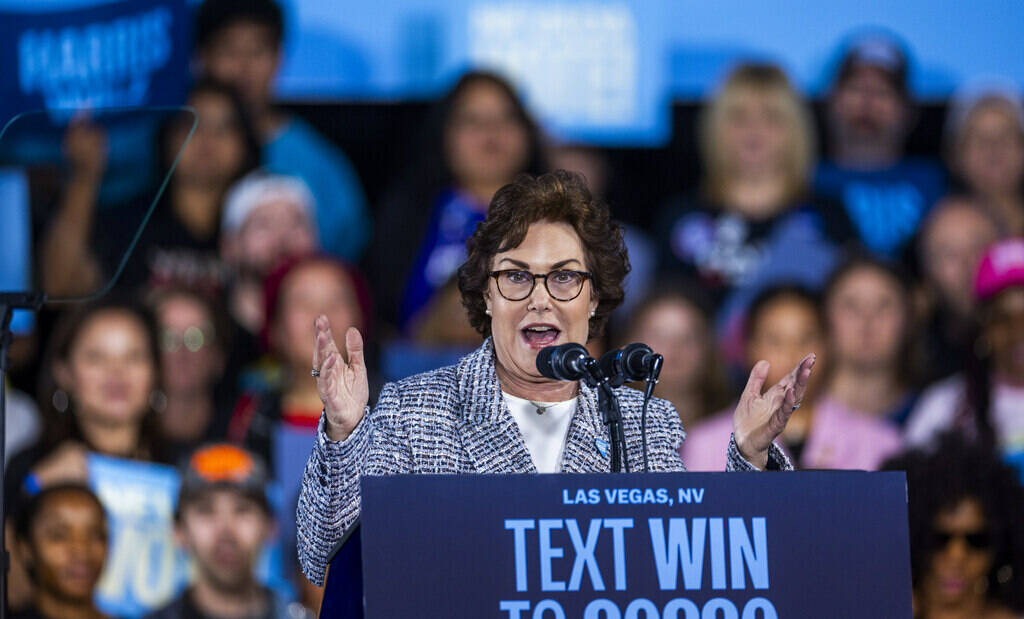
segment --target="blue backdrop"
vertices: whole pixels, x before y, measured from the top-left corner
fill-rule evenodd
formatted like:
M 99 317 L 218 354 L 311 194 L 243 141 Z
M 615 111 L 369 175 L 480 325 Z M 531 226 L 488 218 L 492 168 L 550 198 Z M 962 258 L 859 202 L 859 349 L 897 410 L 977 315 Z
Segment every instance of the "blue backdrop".
M 969 4 L 953 0 L 911 0 L 897 3 L 881 0 L 751 2 L 747 0 L 578 0 L 509 2 L 502 0 L 377 0 L 370 3 L 351 0 L 282 0 L 287 12 L 287 54 L 277 89 L 285 99 L 332 99 L 387 100 L 436 96 L 466 65 L 491 65 L 509 73 L 524 91 L 532 107 L 554 133 L 566 138 L 611 143 L 655 144 L 668 137 L 668 100 L 701 97 L 720 79 L 723 69 L 741 57 L 778 60 L 810 95 L 818 95 L 826 88 L 840 43 L 851 31 L 879 25 L 899 34 L 913 53 L 913 89 L 925 98 L 946 97 L 957 84 L 974 76 L 998 74 L 1024 84 L 1024 55 L 1019 53 L 1019 27 L 1024 21 L 1024 3 L 1008 0 L 980 0 Z M 139 15 L 160 2 L 145 0 L 0 0 L 0 10 L 36 13 L 101 6 L 122 13 L 129 7 Z M 7 69 L 15 57 L 5 53 L 2 58 Z M 146 22 L 157 32 L 162 18 Z M 164 81 L 157 79 L 150 86 L 162 90 Z

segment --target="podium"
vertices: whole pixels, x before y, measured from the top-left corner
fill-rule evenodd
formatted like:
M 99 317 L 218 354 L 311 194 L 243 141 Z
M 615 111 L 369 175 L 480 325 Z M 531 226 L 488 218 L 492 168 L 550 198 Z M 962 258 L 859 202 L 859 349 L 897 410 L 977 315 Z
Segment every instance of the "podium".
M 361 600 L 365 618 L 426 617 L 528 619 L 641 619 L 912 618 L 905 474 L 898 472 L 797 472 L 793 473 L 680 473 L 564 475 L 488 475 L 363 477 L 361 523 L 331 562 L 321 617 L 357 617 Z

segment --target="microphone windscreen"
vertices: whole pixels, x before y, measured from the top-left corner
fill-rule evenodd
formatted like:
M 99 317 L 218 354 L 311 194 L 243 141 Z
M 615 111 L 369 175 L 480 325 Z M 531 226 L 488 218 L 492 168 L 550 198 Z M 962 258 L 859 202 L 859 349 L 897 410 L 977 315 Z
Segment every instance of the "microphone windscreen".
M 598 365 L 603 375 L 608 378 L 610 384 L 614 387 L 621 386 L 624 382 L 625 378 L 622 374 L 619 361 L 621 357 L 622 349 L 613 349 L 602 355 L 598 361 Z
M 553 368 L 552 363 L 553 356 L 557 353 L 559 346 L 547 346 L 538 353 L 536 361 L 536 366 L 539 373 L 545 377 L 557 380 L 559 379 Z
M 557 346 L 544 347 L 538 354 L 537 361 L 537 369 L 542 376 L 558 380 L 577 380 L 583 376 L 584 371 L 579 361 L 588 357 L 587 350 L 579 344 L 571 342 Z
M 641 380 L 646 378 L 649 370 L 646 366 L 646 358 L 654 352 L 650 347 L 642 343 L 633 343 L 624 348 L 622 354 L 622 363 L 623 371 L 627 380 Z

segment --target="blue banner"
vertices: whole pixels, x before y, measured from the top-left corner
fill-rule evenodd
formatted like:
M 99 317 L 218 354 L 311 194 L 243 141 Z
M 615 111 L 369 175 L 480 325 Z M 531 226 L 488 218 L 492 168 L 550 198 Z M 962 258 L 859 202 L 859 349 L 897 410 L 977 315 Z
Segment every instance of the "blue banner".
M 185 0 L 146 0 L 18 2 L 0 0 L 0 125 L 25 112 L 48 110 L 53 122 L 34 140 L 13 141 L 9 136 L 0 147 L 0 155 L 10 163 L 62 163 L 61 140 L 65 126 L 75 112 L 96 115 L 96 110 L 107 108 L 143 108 L 183 104 L 188 89 L 191 36 L 191 14 Z M 109 161 L 100 196 L 101 204 L 124 203 L 151 189 L 157 182 L 154 140 L 157 114 L 144 116 L 135 111 L 127 119 L 107 118 Z
M 526 619 L 719 619 L 774 619 L 778 617 L 885 618 L 909 619 L 912 615 L 905 476 L 901 473 L 812 472 L 785 474 L 741 474 L 707 473 L 628 475 L 403 476 L 362 478 L 362 547 L 366 618 L 418 616 Z
M 21 11 L 10 9 L 0 12 L 0 88 L 3 95 L 1 112 L 5 119 L 23 111 L 39 109 L 69 109 L 178 104 L 184 96 L 187 77 L 190 23 L 184 0 L 133 0 L 129 2 L 102 3 L 91 6 L 43 11 Z
M 31 262 L 32 252 L 28 180 L 21 170 L 14 168 L 0 168 L 0 291 L 9 292 L 21 292 L 33 290 Z M 11 326 L 13 332 L 20 335 L 31 332 L 34 325 L 34 314 L 24 310 L 16 310 L 13 315 Z
M 90 486 L 100 499 L 107 511 L 109 534 L 108 558 L 97 592 L 97 603 L 102 611 L 114 616 L 137 617 L 168 601 L 185 583 L 187 561 L 183 553 L 176 545 L 173 534 L 174 510 L 177 497 L 179 478 L 176 469 L 167 466 L 90 454 L 88 466 Z
M 96 596 L 97 604 L 103 612 L 115 617 L 139 617 L 163 605 L 179 593 L 187 583 L 189 575 L 189 560 L 184 550 L 177 546 L 174 536 L 174 517 L 180 480 L 177 468 L 164 465 L 90 454 L 88 464 L 90 486 L 100 499 L 107 512 L 109 533 L 108 556 Z M 295 596 L 288 574 L 284 573 L 282 554 L 283 541 L 277 538 L 269 541 L 255 567 L 257 579 L 288 599 Z M 272 486 L 269 495 L 272 504 L 276 504 L 280 497 Z

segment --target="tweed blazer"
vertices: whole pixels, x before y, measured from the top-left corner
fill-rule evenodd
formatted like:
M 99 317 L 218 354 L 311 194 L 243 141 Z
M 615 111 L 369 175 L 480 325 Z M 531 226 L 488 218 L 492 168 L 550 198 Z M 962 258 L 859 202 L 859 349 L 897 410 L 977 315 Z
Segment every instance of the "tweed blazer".
M 518 427 L 504 399 L 496 373 L 492 340 L 487 339 L 482 346 L 453 365 L 384 385 L 378 401 L 343 442 L 327 438 L 322 417 L 315 444 L 305 469 L 297 510 L 297 548 L 302 569 L 311 582 L 322 585 L 330 551 L 360 513 L 360 475 L 485 473 L 500 474 L 537 472 Z M 610 451 L 607 447 L 608 434 L 598 409 L 597 392 L 581 382 L 576 413 L 571 421 L 562 456 L 562 473 L 610 472 Z M 679 450 L 685 436 L 678 414 L 669 402 L 654 397 L 649 404 L 647 423 L 648 461 L 651 472 L 685 471 Z M 640 423 L 643 394 L 629 387 L 617 389 L 629 462 L 634 472 L 643 466 Z M 749 471 L 758 470 L 740 455 L 733 438 L 721 448 L 727 452 L 727 471 Z M 775 469 L 792 469 L 787 457 L 773 445 L 769 455 Z

